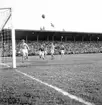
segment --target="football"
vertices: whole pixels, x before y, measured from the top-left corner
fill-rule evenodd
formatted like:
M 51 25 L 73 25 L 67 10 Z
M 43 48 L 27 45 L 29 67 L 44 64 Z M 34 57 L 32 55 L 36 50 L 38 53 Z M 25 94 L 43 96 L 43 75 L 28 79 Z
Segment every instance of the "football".
M 45 17 L 45 15 L 43 13 L 42 16 L 43 20 Z

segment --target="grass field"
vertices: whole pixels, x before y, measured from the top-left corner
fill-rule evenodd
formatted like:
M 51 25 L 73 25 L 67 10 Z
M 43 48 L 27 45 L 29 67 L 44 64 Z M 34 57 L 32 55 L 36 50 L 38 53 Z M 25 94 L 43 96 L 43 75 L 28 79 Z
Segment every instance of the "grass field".
M 86 101 L 92 103 L 96 105 L 102 105 L 102 54 L 79 54 L 77 55 L 66 55 L 62 58 L 60 58 L 59 54 L 57 57 L 56 55 L 54 60 L 50 60 L 49 56 L 44 60 L 39 59 L 36 55 L 36 57 L 30 57 L 29 60 L 31 61 L 28 61 L 23 64 L 21 63 L 20 58 L 17 58 L 17 62 L 18 70 L 42 81 L 57 87 L 71 94 L 81 98 Z M 66 96 L 47 86 L 19 73 L 14 70 L 10 69 L 6 69 L 4 70 L 0 70 L 0 105 L 84 105 L 84 104 L 69 98 L 70 97 Z

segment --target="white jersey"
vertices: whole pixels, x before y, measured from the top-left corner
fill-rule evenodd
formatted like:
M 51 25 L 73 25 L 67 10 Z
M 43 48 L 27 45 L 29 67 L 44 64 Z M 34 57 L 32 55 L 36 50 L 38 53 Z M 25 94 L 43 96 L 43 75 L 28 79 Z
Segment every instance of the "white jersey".
M 25 43 L 21 43 L 20 48 L 20 53 L 24 56 L 28 55 L 29 46 Z
M 28 50 L 29 50 L 29 46 L 25 43 L 23 43 L 19 46 L 21 47 L 19 48 L 25 50 L 23 49 Z
M 51 50 L 54 50 L 55 48 L 55 46 L 53 45 L 51 45 Z

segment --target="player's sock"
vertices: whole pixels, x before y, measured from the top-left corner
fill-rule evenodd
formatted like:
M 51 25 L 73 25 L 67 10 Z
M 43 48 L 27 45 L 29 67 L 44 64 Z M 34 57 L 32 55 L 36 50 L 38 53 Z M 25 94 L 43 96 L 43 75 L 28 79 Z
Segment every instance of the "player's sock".
M 54 56 L 52 54 L 51 60 L 55 59 L 54 58 Z
M 39 58 L 41 58 L 41 55 L 39 55 Z
M 25 57 L 25 60 L 28 59 L 28 55 L 26 53 Z
M 28 58 L 25 56 L 24 59 L 25 60 Z
M 24 63 L 24 58 L 22 58 L 22 63 Z

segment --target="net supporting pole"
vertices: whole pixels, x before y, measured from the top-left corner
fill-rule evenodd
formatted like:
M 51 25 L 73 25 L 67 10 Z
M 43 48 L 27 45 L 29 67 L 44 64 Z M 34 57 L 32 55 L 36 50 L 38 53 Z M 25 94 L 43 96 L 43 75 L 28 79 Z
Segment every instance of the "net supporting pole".
M 14 28 L 14 25 L 13 22 L 14 22 L 12 17 L 12 30 L 11 30 L 12 31 L 12 60 L 14 61 L 12 63 L 13 64 L 13 68 L 16 68 L 16 41 L 15 40 L 17 40 L 15 39 L 15 28 Z M 13 15 L 13 13 L 12 14 Z M 12 11 L 13 12 L 13 11 Z M 12 16 L 13 17 L 13 16 Z

